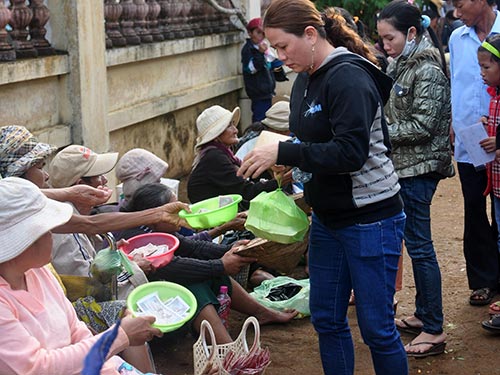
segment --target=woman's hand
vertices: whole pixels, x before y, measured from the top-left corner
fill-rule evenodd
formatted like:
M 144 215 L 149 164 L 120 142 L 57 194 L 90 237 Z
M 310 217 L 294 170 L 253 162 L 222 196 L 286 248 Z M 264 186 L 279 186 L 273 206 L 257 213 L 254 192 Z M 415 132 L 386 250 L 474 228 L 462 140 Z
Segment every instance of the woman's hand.
M 279 143 L 276 143 L 267 145 L 254 149 L 246 155 L 240 167 L 237 172 L 237 175 L 245 178 L 253 178 L 257 179 L 260 175 L 268 169 L 276 165 L 278 152 Z
M 184 227 L 191 228 L 185 219 L 179 217 L 178 212 L 184 209 L 188 212 L 192 212 L 191 211 L 188 204 L 178 201 L 176 202 L 168 203 L 158 208 L 161 213 L 161 217 L 160 221 L 179 227 Z
M 124 316 L 122 319 L 120 327 L 124 330 L 128 337 L 130 346 L 136 346 L 143 345 L 144 343 L 153 339 L 153 337 L 162 337 L 163 333 L 157 328 L 152 327 L 152 325 L 156 319 L 155 317 L 151 316 L 147 316 L 133 317 L 130 311 L 126 311 Z
M 242 268 L 246 265 L 257 261 L 257 259 L 248 257 L 244 257 L 236 254 L 235 252 L 238 246 L 234 246 L 228 251 L 227 251 L 221 259 L 222 260 L 225 272 L 228 275 L 235 275 L 239 273 Z
M 274 178 L 278 181 L 280 186 L 285 186 L 291 183 L 292 183 L 293 180 L 291 167 L 288 167 L 280 165 L 276 165 L 271 168 L 273 172 Z
M 154 272 L 156 269 L 150 261 L 142 255 L 140 254 L 136 254 L 133 256 L 133 260 L 144 273 L 147 274 Z

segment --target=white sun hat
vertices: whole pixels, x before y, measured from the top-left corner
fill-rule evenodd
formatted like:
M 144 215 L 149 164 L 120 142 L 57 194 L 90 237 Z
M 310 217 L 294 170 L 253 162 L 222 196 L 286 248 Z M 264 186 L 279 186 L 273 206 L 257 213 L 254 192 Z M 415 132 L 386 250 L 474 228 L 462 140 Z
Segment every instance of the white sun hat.
M 236 126 L 239 122 L 240 118 L 240 108 L 236 107 L 232 112 L 218 105 L 215 105 L 204 110 L 197 118 L 196 122 L 198 134 L 197 141 L 195 148 L 197 148 L 213 140 L 223 133 L 226 128 L 232 123 Z
M 38 187 L 28 180 L 16 177 L 10 177 L 0 180 L 0 264 L 15 258 L 21 254 L 43 235 L 54 228 L 68 222 L 74 212 L 71 205 L 59 202 L 49 199 L 43 195 Z

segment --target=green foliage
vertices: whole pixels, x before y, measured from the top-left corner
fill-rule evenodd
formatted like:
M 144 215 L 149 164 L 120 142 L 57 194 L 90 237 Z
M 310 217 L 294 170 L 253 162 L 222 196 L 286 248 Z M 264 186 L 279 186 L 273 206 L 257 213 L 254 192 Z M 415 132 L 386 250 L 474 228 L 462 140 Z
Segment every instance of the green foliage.
M 321 10 L 326 7 L 335 6 L 344 8 L 350 12 L 353 16 L 357 16 L 368 28 L 367 35 L 374 35 L 376 32 L 376 21 L 377 13 L 386 5 L 391 1 L 387 0 L 314 0 L 317 9 Z M 416 0 L 415 3 L 420 4 L 423 0 Z

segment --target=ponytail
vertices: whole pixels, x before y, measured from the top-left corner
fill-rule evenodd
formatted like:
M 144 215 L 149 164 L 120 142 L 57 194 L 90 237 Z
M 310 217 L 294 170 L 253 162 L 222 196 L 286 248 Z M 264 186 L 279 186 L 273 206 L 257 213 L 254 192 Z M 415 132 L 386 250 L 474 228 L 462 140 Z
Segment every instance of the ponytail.
M 365 58 L 379 67 L 379 62 L 375 55 L 356 32 L 348 26 L 343 16 L 333 7 L 329 7 L 324 10 L 322 14 L 322 18 L 324 23 L 324 27 L 328 41 L 335 47 L 345 47 L 351 52 L 355 53 Z

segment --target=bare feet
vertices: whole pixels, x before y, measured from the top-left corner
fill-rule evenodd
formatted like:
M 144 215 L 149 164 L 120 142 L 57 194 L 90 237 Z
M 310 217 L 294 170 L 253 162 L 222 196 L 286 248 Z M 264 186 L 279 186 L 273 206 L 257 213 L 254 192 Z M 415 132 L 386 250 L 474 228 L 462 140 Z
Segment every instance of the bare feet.
M 298 313 L 298 311 L 294 310 L 277 311 L 269 308 L 265 308 L 262 312 L 255 314 L 261 326 L 262 325 L 277 323 L 281 323 L 281 324 L 290 322 Z
M 447 335 L 443 331 L 443 333 L 435 335 L 423 332 L 422 332 L 408 344 L 405 347 L 407 354 L 421 354 L 425 353 L 439 354 L 441 353 L 432 352 L 433 348 L 435 348 L 437 344 L 441 344 L 446 342 Z

